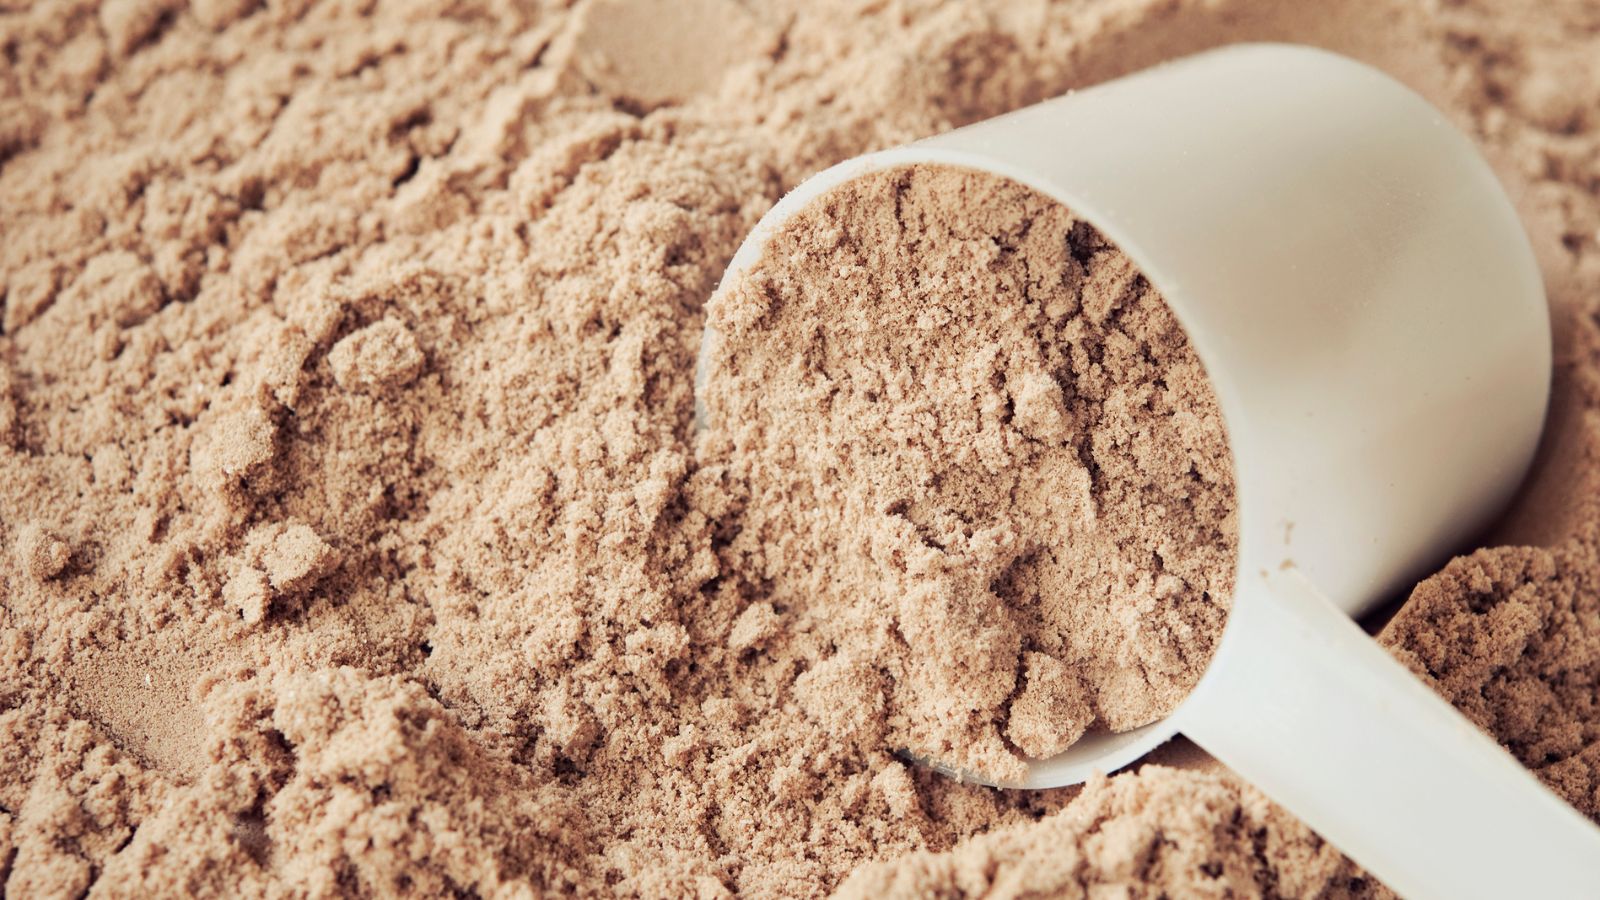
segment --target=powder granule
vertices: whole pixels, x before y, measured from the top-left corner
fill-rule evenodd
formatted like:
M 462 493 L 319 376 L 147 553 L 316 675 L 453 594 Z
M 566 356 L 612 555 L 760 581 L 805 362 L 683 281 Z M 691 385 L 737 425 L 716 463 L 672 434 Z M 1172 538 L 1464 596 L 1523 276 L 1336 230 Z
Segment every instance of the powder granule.
M 803 608 L 839 649 L 823 666 L 856 674 L 837 683 L 828 721 L 854 714 L 886 716 L 890 741 L 969 769 L 1014 778 L 1022 756 L 1052 756 L 1097 724 L 1121 731 L 1151 722 L 1174 709 L 1204 670 L 1224 621 L 1236 557 L 1231 467 L 1220 414 L 1198 360 L 1164 302 L 1125 256 L 1060 205 L 1020 185 L 965 170 L 920 166 L 875 173 L 835 189 L 786 222 L 766 245 L 761 259 L 710 301 L 707 325 L 720 333 L 707 391 L 710 454 L 724 454 L 752 495 L 734 548 L 783 605 Z

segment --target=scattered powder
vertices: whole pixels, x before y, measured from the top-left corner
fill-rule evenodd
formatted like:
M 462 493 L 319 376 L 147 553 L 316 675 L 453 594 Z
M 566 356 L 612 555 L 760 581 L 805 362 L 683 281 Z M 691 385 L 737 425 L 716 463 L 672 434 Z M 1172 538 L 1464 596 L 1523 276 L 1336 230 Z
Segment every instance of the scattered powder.
M 692 25 L 651 0 L 306 4 L 297 0 L 43 0 L 0 10 L 0 889 L 9 896 L 513 894 L 819 896 L 835 890 L 990 893 L 991 875 L 1071 893 L 1332 896 L 1383 892 L 1315 837 L 1180 742 L 1160 754 L 1183 770 L 1144 768 L 1077 791 L 996 792 L 907 766 L 850 710 L 831 721 L 825 699 L 854 684 L 808 598 L 775 598 L 739 557 L 740 485 L 730 472 L 695 461 L 692 374 L 703 306 L 739 240 L 783 191 L 822 167 L 1227 41 L 1290 38 L 1350 53 L 1399 74 L 1475 135 L 1512 188 L 1541 259 L 1558 322 L 1557 403 L 1544 456 L 1521 504 L 1483 550 L 1425 582 L 1392 621 L 1385 640 L 1582 811 L 1600 816 L 1596 676 L 1600 644 L 1600 324 L 1600 16 L 1592 4 L 1105 0 L 1066 4 L 700 0 Z M 651 36 L 684 52 L 629 56 Z
M 1231 466 L 1219 412 L 1200 364 L 1169 309 L 1126 257 L 1057 203 L 1018 184 L 967 170 L 914 166 L 875 174 L 836 188 L 790 219 L 768 242 L 759 261 L 707 304 L 707 324 L 721 337 L 707 374 L 708 457 L 728 459 L 730 476 L 748 496 L 729 550 L 736 570 L 756 578 L 767 601 L 792 610 L 793 629 L 825 633 L 838 650 L 797 682 L 803 706 L 834 722 L 848 716 L 893 745 L 992 777 L 1021 778 L 1024 758 L 1061 752 L 1095 724 L 1126 731 L 1169 714 L 1196 683 L 1222 630 L 1236 559 Z

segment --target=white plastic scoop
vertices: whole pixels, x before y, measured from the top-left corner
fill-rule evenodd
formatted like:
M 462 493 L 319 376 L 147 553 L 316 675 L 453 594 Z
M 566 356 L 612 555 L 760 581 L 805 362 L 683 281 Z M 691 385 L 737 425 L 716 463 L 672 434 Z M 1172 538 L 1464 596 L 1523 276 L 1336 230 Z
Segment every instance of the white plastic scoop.
M 1020 788 L 1064 785 L 1125 766 L 1180 731 L 1273 798 L 1399 893 L 1413 898 L 1600 897 L 1600 832 L 1374 643 L 1350 618 L 1428 570 L 1507 501 L 1532 459 L 1546 407 L 1552 356 L 1543 287 L 1526 237 L 1501 188 L 1470 142 L 1423 100 L 1379 71 L 1323 51 L 1282 45 L 1245 45 L 1213 51 L 904 147 L 849 161 L 812 177 L 775 206 L 736 253 L 725 282 L 757 262 L 766 238 L 819 194 L 871 171 L 914 163 L 950 164 L 1009 177 L 1057 199 L 1120 246 L 1168 301 L 1213 380 L 1234 455 L 1240 523 L 1239 570 L 1230 618 L 1214 660 L 1195 691 L 1172 717 L 1129 733 L 1089 735 L 1060 756 L 1032 764 Z M 709 327 L 701 349 L 697 394 L 718 349 Z

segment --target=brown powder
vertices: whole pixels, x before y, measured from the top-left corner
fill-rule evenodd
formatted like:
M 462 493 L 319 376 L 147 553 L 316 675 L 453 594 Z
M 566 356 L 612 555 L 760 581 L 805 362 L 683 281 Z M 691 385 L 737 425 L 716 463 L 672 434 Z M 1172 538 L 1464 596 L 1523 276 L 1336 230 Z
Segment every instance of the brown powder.
M 1263 896 L 1341 898 L 1385 893 L 1379 884 L 1355 872 L 1340 854 L 1252 788 L 1241 789 L 1215 779 L 1159 766 L 1148 766 L 1131 776 L 1092 779 L 1072 806 L 1038 823 L 996 830 L 968 841 L 951 854 L 919 853 L 856 870 L 836 894 L 841 898 L 1162 896 L 1208 898 Z
M 838 650 L 797 681 L 802 706 L 830 722 L 992 777 L 1021 777 L 1021 756 L 1046 757 L 1066 748 L 1094 724 L 1121 731 L 1152 722 L 1176 708 L 1208 663 L 1225 616 L 1236 560 L 1231 468 L 1219 411 L 1197 359 L 1167 306 L 1123 254 L 1049 198 L 997 177 L 956 169 L 913 167 L 873 174 L 833 190 L 790 219 L 767 243 L 759 262 L 708 303 L 708 325 L 720 335 L 708 372 L 709 458 L 723 459 L 748 498 L 728 555 L 768 601 L 788 610 L 795 629 L 825 633 Z
M 1419 586 L 1382 636 L 1398 657 L 1487 732 L 1495 736 L 1548 785 L 1589 816 L 1600 819 L 1600 557 L 1590 539 L 1553 548 L 1492 548 L 1458 559 Z
M 1381 892 L 1318 840 L 1219 770 L 1120 774 L 1085 792 L 993 792 L 905 765 L 871 734 L 853 737 L 801 705 L 853 674 L 819 665 L 835 652 L 727 557 L 740 514 L 732 478 L 694 461 L 691 381 L 702 306 L 741 237 L 782 192 L 821 167 L 1223 42 L 1286 38 L 1347 52 L 1400 74 L 1478 138 L 1510 184 L 1539 250 L 1558 323 L 1557 409 L 1536 481 L 1495 542 L 1538 547 L 1491 550 L 1425 584 L 1396 619 L 1389 639 L 1572 802 L 1597 814 L 1593 693 L 1600 464 L 1600 161 L 1600 21 L 1591 2 L 1479 3 L 1100 0 L 1070 4 L 702 0 L 687 23 L 666 2 L 315 4 L 294 0 L 44 0 L 0 7 L 0 864 L 4 896 L 536 894 L 821 896 L 874 862 L 851 888 L 959 892 L 989 884 L 954 871 L 1040 869 L 1056 858 L 1027 848 L 1059 843 L 1073 871 L 1030 881 L 1070 895 L 1095 884 L 1126 894 L 1316 896 Z M 1162 758 L 1204 768 L 1176 744 Z M 677 54 L 626 55 L 654 41 Z

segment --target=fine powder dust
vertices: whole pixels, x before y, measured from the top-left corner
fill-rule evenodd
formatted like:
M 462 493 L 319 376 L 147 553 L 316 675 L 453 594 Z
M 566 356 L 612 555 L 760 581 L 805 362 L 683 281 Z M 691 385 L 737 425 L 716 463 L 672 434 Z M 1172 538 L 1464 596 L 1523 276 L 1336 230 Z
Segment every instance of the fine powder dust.
M 1533 481 L 1486 542 L 1399 598 L 1382 641 L 1577 809 L 1600 818 L 1600 71 L 1600 11 L 1592 1 L 1094 0 L 1063 4 L 844 0 L 418 0 L 42 0 L 0 5 L 0 889 L 5 896 L 885 896 L 1376 896 L 1386 891 L 1304 826 L 1181 741 L 1141 768 L 1070 790 L 1010 793 L 958 782 L 902 761 L 894 741 L 847 705 L 856 681 L 828 661 L 861 649 L 823 601 L 761 576 L 742 522 L 760 513 L 735 465 L 702 457 L 694 427 L 693 374 L 704 309 L 739 241 L 784 192 L 821 168 L 1220 44 L 1253 39 L 1311 42 L 1379 65 L 1421 92 L 1482 146 L 1511 192 L 1539 255 L 1557 329 L 1554 408 Z M 903 524 L 967 553 L 966 532 L 907 504 Z M 1072 732 L 1062 729 L 1000 737 L 1035 750 Z M 1013 398 L 1015 432 L 1055 426 Z M 958 511 L 976 499 L 927 493 Z
M 956 169 L 913 167 L 872 174 L 834 189 L 788 220 L 766 243 L 760 260 L 707 303 L 707 327 L 719 336 L 707 368 L 708 457 L 726 460 L 744 507 L 728 550 L 738 572 L 757 579 L 766 598 L 745 617 L 789 615 L 791 628 L 826 633 L 838 651 L 796 679 L 796 697 L 821 722 L 991 777 L 1019 779 L 1025 758 L 1053 756 L 1097 724 L 1122 732 L 1169 714 L 1199 679 L 1223 626 L 1236 559 L 1231 465 L 1219 412 L 1202 368 L 1169 309 L 1126 257 L 1058 203 L 996 176 Z

